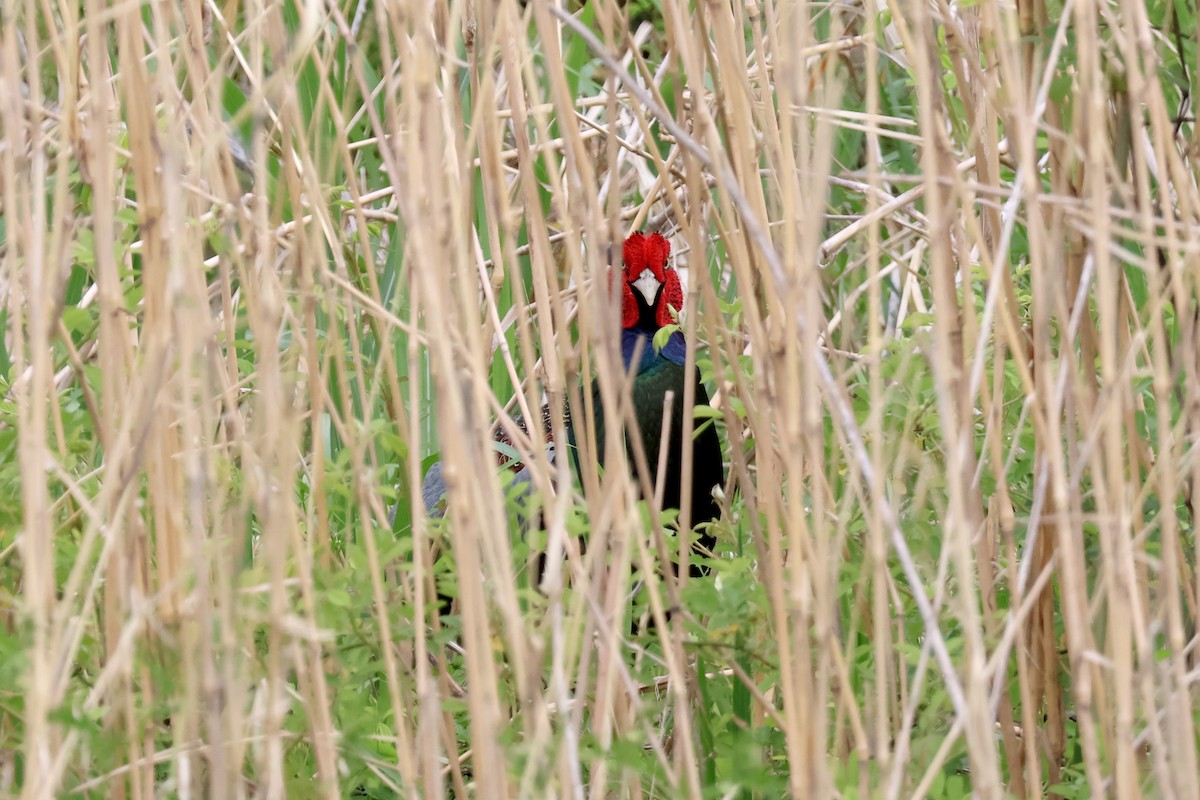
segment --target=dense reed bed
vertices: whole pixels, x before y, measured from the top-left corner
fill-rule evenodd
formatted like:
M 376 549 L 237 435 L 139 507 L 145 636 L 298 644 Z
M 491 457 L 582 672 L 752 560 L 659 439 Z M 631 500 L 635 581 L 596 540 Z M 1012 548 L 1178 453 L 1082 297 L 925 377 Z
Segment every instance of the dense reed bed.
M 934 797 L 1198 797 L 1196 647 L 1200 226 L 1194 5 L 1156 0 L 887 3 L 478 2 L 9 2 L 0 15 L 0 794 L 25 797 Z M 677 579 L 660 559 L 679 539 L 624 469 L 547 458 L 542 429 L 513 437 L 542 505 L 519 515 L 492 440 L 497 421 L 549 405 L 554 431 L 598 379 L 606 409 L 618 414 L 624 391 L 608 252 L 634 229 L 663 231 L 687 287 L 683 329 L 713 400 L 688 418 L 718 428 L 728 466 L 709 575 Z M 419 487 L 435 456 L 449 479 L 443 520 L 426 513 Z

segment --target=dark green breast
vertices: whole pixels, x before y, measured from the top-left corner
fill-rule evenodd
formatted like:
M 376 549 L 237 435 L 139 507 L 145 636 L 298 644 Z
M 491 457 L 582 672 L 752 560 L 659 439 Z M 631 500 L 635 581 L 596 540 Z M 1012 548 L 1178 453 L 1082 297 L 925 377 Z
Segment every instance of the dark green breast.
M 655 486 L 662 441 L 664 401 L 667 392 L 673 393 L 668 449 L 662 488 L 664 509 L 680 509 L 684 416 L 685 367 L 660 356 L 654 364 L 636 377 L 632 387 L 632 400 L 639 436 L 650 472 L 649 485 Z M 712 495 L 712 488 L 724 483 L 724 469 L 718 434 L 710 424 L 694 438 L 692 456 L 691 525 L 708 522 L 718 517 L 719 508 Z M 598 388 L 593 389 L 596 418 L 597 455 L 600 465 L 604 466 L 604 441 L 606 426 Z M 709 398 L 697 372 L 693 375 L 696 405 L 708 405 Z M 641 487 L 631 439 L 627 438 L 627 458 Z
M 637 431 L 624 430 L 628 461 L 638 488 L 642 485 L 630 435 L 638 435 L 643 446 L 649 471 L 648 484 L 655 487 L 662 440 L 664 401 L 667 392 L 673 393 L 669 439 L 662 490 L 663 509 L 680 509 L 683 460 L 684 396 L 686 376 L 685 349 L 682 337 L 677 332 L 660 353 L 654 351 L 648 338 L 626 331 L 626 345 L 638 335 L 643 353 L 632 386 L 632 398 Z M 719 514 L 719 506 L 712 494 L 713 487 L 724 484 L 724 464 L 718 435 L 714 426 L 709 425 L 697 435 L 694 423 L 691 480 L 690 522 L 693 526 L 715 520 Z M 607 426 L 598 386 L 593 384 L 593 406 L 596 419 L 595 438 L 598 462 L 604 467 L 604 444 Z M 695 387 L 694 405 L 707 405 L 710 399 L 699 377 L 698 370 L 693 370 L 692 377 Z M 703 532 L 697 542 L 710 551 L 716 542 L 713 535 Z M 623 347 L 626 365 L 632 362 L 636 348 Z M 578 450 L 572 447 L 578 470 Z M 581 415 L 575 415 L 575 424 L 581 424 Z M 693 566 L 692 574 L 701 572 Z M 575 438 L 572 430 L 571 437 L 573 446 Z

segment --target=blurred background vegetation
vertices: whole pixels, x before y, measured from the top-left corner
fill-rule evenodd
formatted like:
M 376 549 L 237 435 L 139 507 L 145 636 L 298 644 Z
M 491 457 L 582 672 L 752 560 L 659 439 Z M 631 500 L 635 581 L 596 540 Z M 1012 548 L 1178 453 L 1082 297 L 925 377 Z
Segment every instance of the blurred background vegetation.
M 1193 0 L 958 2 L 493 2 L 10 2 L 0 12 L 0 795 L 30 797 L 1198 797 L 1195 490 L 1200 487 L 1197 283 L 1200 273 L 1196 10 Z M 683 320 L 713 401 L 694 413 L 718 426 L 729 468 L 711 573 L 676 586 L 649 538 L 662 532 L 619 469 L 574 486 L 534 441 L 517 445 L 544 500 L 538 525 L 516 514 L 491 441 L 495 419 L 562 401 L 595 377 L 616 384 L 607 249 L 638 229 L 667 234 L 689 294 Z M 418 488 L 434 457 L 452 474 L 446 519 L 429 519 Z M 631 628 L 628 620 L 680 594 L 669 625 Z M 550 553 L 542 582 L 528 568 L 541 550 Z M 630 564 L 648 586 L 629 601 Z

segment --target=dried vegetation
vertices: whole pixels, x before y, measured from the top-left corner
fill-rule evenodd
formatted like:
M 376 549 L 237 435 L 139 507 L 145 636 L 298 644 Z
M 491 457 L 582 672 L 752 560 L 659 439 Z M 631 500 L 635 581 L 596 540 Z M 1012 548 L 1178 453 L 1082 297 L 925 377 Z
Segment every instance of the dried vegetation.
M 1196 298 L 1200 266 L 1195 6 L 1182 0 L 842 3 L 592 1 L 563 9 L 546 2 L 9 2 L 0 12 L 0 793 L 29 797 L 1091 797 L 1200 797 L 1195 728 L 1200 385 Z M 545 499 L 542 530 L 522 533 L 494 464 L 494 421 L 550 402 L 553 422 L 594 376 L 617 405 L 623 389 L 605 273 L 608 246 L 636 228 L 667 231 L 688 282 L 686 329 L 715 400 L 694 422 L 718 425 L 730 464 L 713 575 L 679 584 L 657 568 L 664 528 L 623 471 L 587 469 L 572 489 L 566 459 L 547 460 L 538 428 L 513 438 Z M 431 453 L 442 457 L 451 486 L 445 522 L 430 520 L 415 497 Z M 538 586 L 527 566 L 545 548 L 548 570 Z M 630 636 L 629 610 L 659 622 Z M 630 606 L 630 563 L 646 582 Z

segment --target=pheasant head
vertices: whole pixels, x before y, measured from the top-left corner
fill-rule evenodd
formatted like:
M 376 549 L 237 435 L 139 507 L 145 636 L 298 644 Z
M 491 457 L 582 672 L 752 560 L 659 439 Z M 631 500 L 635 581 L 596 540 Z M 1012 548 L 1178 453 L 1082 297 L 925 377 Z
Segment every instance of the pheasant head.
M 622 326 L 627 329 L 642 326 L 658 328 L 673 324 L 675 320 L 671 308 L 677 314 L 683 309 L 683 295 L 679 276 L 675 269 L 669 266 L 670 242 L 658 232 L 647 235 L 636 231 L 625 240 L 623 247 Z M 639 294 L 644 303 L 639 302 Z

